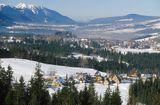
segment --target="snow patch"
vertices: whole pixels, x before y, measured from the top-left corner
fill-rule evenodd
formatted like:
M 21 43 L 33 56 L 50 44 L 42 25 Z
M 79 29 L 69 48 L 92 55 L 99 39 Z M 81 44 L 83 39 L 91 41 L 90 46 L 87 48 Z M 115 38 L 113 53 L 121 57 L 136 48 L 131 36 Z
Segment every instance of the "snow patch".
M 134 49 L 126 48 L 122 48 L 118 47 L 120 48 L 115 48 L 116 52 L 121 52 L 123 54 L 127 54 L 128 52 L 135 53 L 160 53 L 160 51 L 153 50 L 152 48 L 148 49 Z
M 6 6 L 5 4 L 0 4 L 0 10 L 1 12 L 2 8 Z
M 35 6 L 36 5 L 28 4 L 28 5 L 24 3 L 19 3 L 16 7 L 16 8 L 23 9 L 30 9 L 34 14 L 38 14 L 38 11 L 39 7 Z
M 153 25 L 152 28 L 155 29 L 160 29 L 160 23 L 157 23 Z
M 118 33 L 132 33 L 140 31 L 145 30 L 145 28 L 136 28 L 138 29 L 132 28 L 126 28 L 128 29 L 123 29 L 111 31 L 109 32 Z
M 138 42 L 146 41 L 157 38 L 159 37 L 158 33 L 152 33 L 153 36 L 141 39 L 140 39 L 134 40 Z
M 15 7 L 18 8 L 23 9 L 27 8 L 27 5 L 24 3 L 20 3 Z
M 129 21 L 133 21 L 135 19 L 120 19 L 122 20 L 118 20 L 116 21 L 124 22 Z
M 4 4 L 0 4 L 0 8 L 1 7 L 7 6 Z
M 90 56 L 82 54 L 77 53 L 73 53 L 73 57 L 77 58 L 76 59 L 80 58 L 89 59 L 95 59 L 99 62 L 103 61 L 107 61 L 109 59 L 105 58 L 95 55 L 90 55 Z M 67 56 L 70 57 L 71 57 L 71 55 Z

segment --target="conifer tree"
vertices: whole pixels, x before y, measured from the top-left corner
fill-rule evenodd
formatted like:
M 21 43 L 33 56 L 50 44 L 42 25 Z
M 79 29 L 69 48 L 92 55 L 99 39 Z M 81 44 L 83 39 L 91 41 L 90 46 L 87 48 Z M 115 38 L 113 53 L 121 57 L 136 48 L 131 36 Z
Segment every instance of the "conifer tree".
M 96 103 L 97 100 L 95 99 L 97 98 L 96 95 L 94 85 L 93 83 L 90 83 L 88 89 L 89 96 L 89 100 L 88 100 L 90 105 L 96 105 L 97 101 Z
M 6 90 L 5 88 L 7 94 L 5 94 L 6 98 L 5 96 L 5 101 L 6 105 L 14 105 L 13 102 L 14 104 L 13 97 L 13 91 L 12 84 L 13 76 L 13 72 L 11 66 L 9 65 L 7 70 L 5 74 L 6 76 L 6 80 L 4 80 L 6 83 L 6 88 L 5 86 Z
M 60 103 L 58 95 L 56 93 L 52 95 L 52 100 L 51 105 L 60 105 Z
M 105 93 L 103 100 L 103 105 L 110 105 L 111 94 L 110 87 L 108 87 Z
M 10 88 L 12 87 L 13 75 L 12 67 L 9 65 L 7 70 L 6 73 L 6 78 L 7 76 L 6 81 L 9 89 Z
M 5 98 L 8 91 L 6 81 L 6 73 L 5 69 L 1 67 L 1 63 L 0 66 L 0 103 L 3 105 L 5 105 Z
M 33 105 L 46 105 L 50 104 L 49 94 L 47 90 L 46 89 L 46 88 L 43 77 L 43 73 L 41 69 L 41 65 L 39 63 L 36 65 L 35 72 L 35 73 L 30 82 L 30 90 L 29 88 L 30 94 L 30 103 L 28 104 Z
M 81 104 L 79 105 L 90 105 L 89 100 L 89 94 L 87 88 L 87 86 L 85 84 L 84 90 L 80 92 L 80 100 Z
M 117 87 L 115 91 L 112 92 L 111 99 L 111 105 L 121 105 L 122 103 L 120 95 L 119 88 Z
M 13 100 L 14 95 L 13 90 L 10 88 L 5 99 L 5 105 L 14 105 L 14 98 Z
M 25 87 L 26 89 L 25 84 L 23 77 L 21 76 L 19 80 L 19 84 L 18 82 L 15 86 L 15 98 L 14 102 L 15 100 L 15 105 L 26 105 L 26 92 Z

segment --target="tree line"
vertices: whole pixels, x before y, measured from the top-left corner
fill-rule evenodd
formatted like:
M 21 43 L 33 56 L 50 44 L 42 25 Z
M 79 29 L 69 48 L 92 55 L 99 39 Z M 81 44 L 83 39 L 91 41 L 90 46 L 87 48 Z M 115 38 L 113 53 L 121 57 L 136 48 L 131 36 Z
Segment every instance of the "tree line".
M 1 43 L 0 48 L 1 46 L 0 53 L 0 57 L 3 58 L 12 58 L 10 57 L 17 58 L 22 58 L 26 59 L 33 60 L 45 63 L 60 65 L 75 67 L 87 67 L 96 69 L 100 71 L 106 72 L 108 70 L 116 72 L 125 73 L 134 68 L 142 72 L 159 72 L 160 64 L 159 65 L 160 59 L 160 54 L 154 53 L 153 54 L 147 53 L 139 53 L 135 54 L 131 53 L 127 53 L 126 55 L 112 51 L 105 50 L 97 47 L 95 48 L 84 48 L 79 45 L 78 42 L 67 42 L 62 40 L 57 40 L 48 42 L 47 40 L 35 40 L 32 38 L 24 38 L 24 42 L 18 43 Z M 80 59 L 82 58 L 77 59 L 73 57 L 69 58 L 67 56 L 73 54 L 71 53 L 75 52 L 87 55 L 99 55 L 102 57 L 107 58 L 107 61 L 103 61 L 99 62 L 95 59 Z M 75 47 L 71 47 L 71 45 L 73 46 Z M 1 49 L 4 48 L 6 49 Z
M 39 40 L 35 41 L 32 39 L 25 39 L 25 42 L 27 43 L 4 43 L 4 45 L 2 44 L 0 45 L 6 46 L 7 49 L 1 49 L 0 56 L 2 58 L 20 58 L 32 60 L 41 62 L 49 64 L 61 65 L 65 66 L 76 67 L 81 67 L 92 68 L 101 71 L 105 72 L 108 70 L 119 72 L 127 72 L 128 70 L 128 69 L 127 65 L 123 63 L 119 63 L 116 56 L 114 60 L 112 60 L 104 61 L 100 62 L 95 59 L 91 59 L 87 58 L 86 59 L 82 58 L 77 59 L 73 57 L 74 56 L 68 58 L 67 56 L 72 54 L 74 52 L 83 53 L 81 54 L 89 55 L 94 54 L 98 54 L 99 50 L 95 51 L 95 49 L 87 48 L 83 48 L 78 45 L 78 43 L 74 42 L 76 43 L 65 42 L 61 40 L 48 42 L 44 40 Z M 70 47 L 71 43 L 72 44 L 77 47 Z M 108 58 L 111 59 L 112 59 L 112 57 Z M 105 52 L 108 53 L 110 52 Z

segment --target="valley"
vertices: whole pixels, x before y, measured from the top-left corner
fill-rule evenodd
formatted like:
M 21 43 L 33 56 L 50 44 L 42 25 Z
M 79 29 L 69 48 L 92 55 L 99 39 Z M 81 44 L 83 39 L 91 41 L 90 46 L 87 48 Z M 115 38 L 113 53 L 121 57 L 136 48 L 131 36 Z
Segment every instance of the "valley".
M 76 4 L 72 4 L 71 0 L 63 4 L 62 1 L 49 1 L 43 5 L 42 1 L 25 1 L 25 3 L 20 3 L 17 0 L 9 2 L 5 0 L 6 4 L 0 4 L 0 104 L 3 105 L 160 105 L 160 22 L 160 15 L 154 11 L 147 13 L 148 7 L 144 9 L 140 5 L 136 5 L 134 9 L 125 4 L 123 0 L 117 4 L 114 0 L 113 8 L 108 5 L 112 1 L 100 1 L 95 4 L 88 1 L 83 4 L 79 0 L 73 2 Z M 99 2 L 105 2 L 97 11 Z M 151 10 L 159 7 L 155 6 L 152 8 L 148 8 Z M 124 5 L 119 9 L 117 9 L 120 5 Z M 104 5 L 105 3 L 105 10 L 102 9 Z M 140 10 L 147 10 L 141 13 Z M 122 7 L 124 11 L 119 11 Z M 80 5 L 80 4 L 85 7 L 83 9 Z M 127 4 L 129 0 L 125 0 Z M 130 5 L 133 1 L 129 1 Z M 108 8 L 114 11 L 114 12 L 110 11 Z M 115 10 L 120 12 L 115 13 Z M 85 21 L 82 21 L 85 16 Z M 87 9 L 83 11 L 86 7 L 87 5 Z M 88 9 L 89 6 L 93 7 Z M 150 2 L 147 6 L 151 4 Z
M 1 33 L 5 32 L 10 33 L 15 33 L 36 34 L 45 34 L 50 35 L 56 32 L 57 31 L 70 31 L 72 32 L 80 38 L 90 38 L 97 39 L 102 38 L 110 40 L 132 40 L 137 38 L 146 36 L 151 35 L 155 33 L 160 33 L 160 17 L 156 16 L 147 16 L 136 14 L 129 14 L 125 16 L 119 16 L 95 19 L 84 23 L 74 21 L 74 20 L 66 16 L 64 16 L 57 12 L 46 8 L 32 5 L 28 5 L 21 3 L 14 7 L 7 5 L 1 4 L 0 9 L 1 18 L 0 16 L 0 23 Z M 7 11 L 13 11 L 13 16 L 12 14 L 8 14 L 9 12 Z M 10 17 L 9 19 L 7 18 L 2 18 L 5 17 Z

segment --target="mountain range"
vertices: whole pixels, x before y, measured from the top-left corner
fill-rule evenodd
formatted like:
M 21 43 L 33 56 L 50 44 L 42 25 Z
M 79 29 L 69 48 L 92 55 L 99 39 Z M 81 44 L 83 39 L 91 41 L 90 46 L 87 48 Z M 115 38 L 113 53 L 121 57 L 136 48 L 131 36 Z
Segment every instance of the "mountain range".
M 1 25 L 8 24 L 17 22 L 26 23 L 37 23 L 54 24 L 52 23 L 57 24 L 72 24 L 76 22 L 70 18 L 66 16 L 64 16 L 57 12 L 53 10 L 43 7 L 31 5 L 27 5 L 23 3 L 21 3 L 16 6 L 14 7 L 8 5 L 0 4 L 0 23 Z
M 38 6 L 37 6 L 30 4 L 29 5 L 22 3 L 20 3 L 16 6 L 15 7 L 3 4 L 0 4 L 0 25 L 4 25 L 14 23 L 32 23 L 55 24 L 75 24 L 79 22 L 74 21 L 74 20 L 55 11 L 44 7 Z M 156 19 L 160 18 L 160 17 L 154 16 L 147 16 L 135 14 L 129 14 L 125 16 L 119 16 L 103 18 L 99 18 L 92 20 L 88 22 L 85 23 L 90 24 L 97 24 L 116 23 L 130 23 L 141 22 L 143 21 Z
M 127 14 L 129 15 L 121 16 L 110 17 L 104 18 L 98 18 L 90 21 L 89 23 L 97 24 L 112 23 L 132 23 L 145 21 L 150 20 L 156 19 L 160 18 L 160 17 L 156 16 L 147 16 L 136 14 Z
M 83 37 L 89 38 L 87 37 L 98 38 L 102 38 L 120 40 L 129 40 L 148 35 L 159 34 L 160 32 L 160 17 L 156 16 L 148 16 L 136 14 L 129 14 L 124 16 L 120 16 L 101 18 L 94 19 L 90 21 L 83 23 L 78 22 L 53 10 L 43 7 L 33 5 L 29 5 L 22 3 L 21 3 L 14 7 L 8 5 L 0 4 L 0 33 L 7 32 L 14 34 L 12 33 L 21 33 L 48 34 L 52 34 L 57 31 L 70 31 L 77 35 L 79 37 Z

